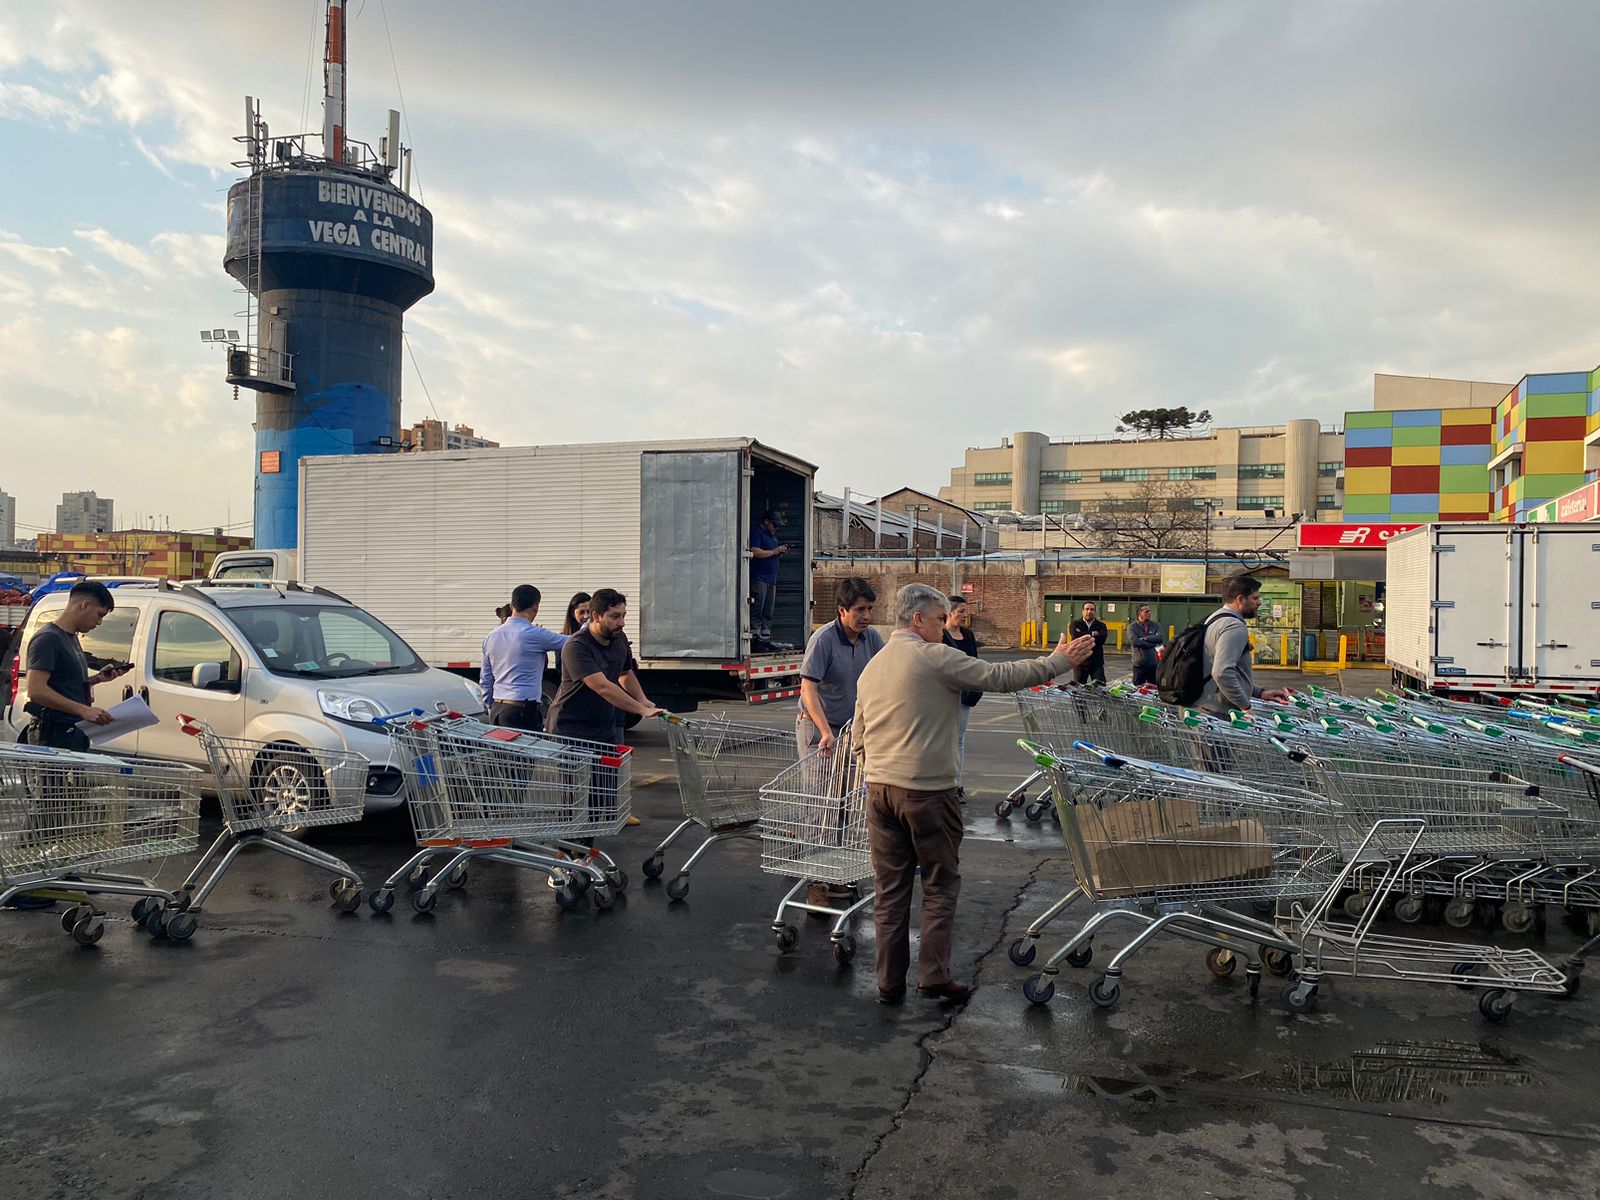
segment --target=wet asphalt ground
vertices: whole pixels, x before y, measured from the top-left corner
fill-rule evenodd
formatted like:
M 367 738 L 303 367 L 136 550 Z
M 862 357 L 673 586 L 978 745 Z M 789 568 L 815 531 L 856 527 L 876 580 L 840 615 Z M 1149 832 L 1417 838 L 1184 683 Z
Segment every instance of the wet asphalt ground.
M 733 841 L 702 858 L 686 901 L 674 904 L 638 867 L 680 813 L 675 778 L 660 729 L 636 732 L 635 806 L 645 823 L 609 844 L 633 881 L 614 911 L 560 912 L 540 875 L 486 866 L 424 917 L 400 900 L 390 915 L 341 914 L 329 906 L 324 875 L 260 852 L 234 866 L 190 943 L 151 941 L 116 904 L 98 947 L 77 948 L 49 912 L 0 912 L 0 1196 L 21 1198 L 628 1197 L 1037 1197 L 1072 1196 L 1582 1197 L 1600 1195 L 1600 979 L 1569 1002 L 1522 996 L 1505 1025 L 1485 1024 L 1473 997 L 1454 988 L 1326 980 L 1314 1014 L 1290 1015 L 1271 976 L 1252 1000 L 1242 974 L 1214 980 L 1196 947 L 1159 941 L 1130 964 L 1117 1008 L 1098 1010 L 1085 997 L 1096 969 L 1064 969 L 1049 1007 L 1028 1004 L 1006 946 L 1071 883 L 1056 827 L 995 819 L 991 804 L 1026 773 L 1013 706 L 991 697 L 972 723 L 957 970 L 979 988 L 964 1010 L 912 999 L 899 1009 L 875 1004 L 870 919 L 852 966 L 834 962 L 822 920 L 806 921 L 796 953 L 779 955 L 768 927 L 786 882 L 760 872 L 757 843 Z M 313 836 L 375 882 L 409 855 L 411 829 L 402 812 Z M 1543 934 L 1494 937 L 1560 957 L 1578 941 L 1554 916 Z M 733 713 L 774 725 L 793 720 L 787 705 Z M 160 879 L 176 882 L 190 863 L 161 863 Z

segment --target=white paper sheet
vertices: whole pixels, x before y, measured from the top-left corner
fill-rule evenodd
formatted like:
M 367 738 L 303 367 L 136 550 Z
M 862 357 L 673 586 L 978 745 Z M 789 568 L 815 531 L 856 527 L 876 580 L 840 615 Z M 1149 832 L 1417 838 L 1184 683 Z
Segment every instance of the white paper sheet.
M 158 724 L 159 720 L 142 698 L 136 695 L 120 702 L 107 710 L 113 718 L 111 723 L 97 726 L 86 721 L 79 721 L 76 727 L 87 735 L 92 746 L 110 739 Z

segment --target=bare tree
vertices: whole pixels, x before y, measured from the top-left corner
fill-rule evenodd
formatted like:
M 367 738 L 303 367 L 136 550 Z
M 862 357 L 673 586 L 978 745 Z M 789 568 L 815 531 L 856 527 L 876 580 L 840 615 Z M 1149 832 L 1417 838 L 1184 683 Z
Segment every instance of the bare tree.
M 1149 556 L 1182 556 L 1201 552 L 1209 540 L 1209 513 L 1214 501 L 1187 482 L 1145 481 L 1136 486 L 1133 496 L 1100 501 L 1098 511 L 1084 517 L 1084 529 L 1095 546 L 1109 550 L 1131 552 Z

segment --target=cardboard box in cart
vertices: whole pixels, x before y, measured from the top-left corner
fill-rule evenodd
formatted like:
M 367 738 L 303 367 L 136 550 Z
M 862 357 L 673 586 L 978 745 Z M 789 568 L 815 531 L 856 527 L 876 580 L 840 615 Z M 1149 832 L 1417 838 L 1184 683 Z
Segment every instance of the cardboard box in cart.
M 1251 819 L 1204 823 L 1198 802 L 1180 798 L 1131 800 L 1097 809 L 1092 806 L 1078 806 L 1075 817 L 1087 855 L 1085 882 L 1101 897 L 1147 894 L 1176 886 L 1269 876 L 1275 855 L 1262 822 Z
M 1592 524 L 1506 524 L 1486 523 L 1432 523 L 1397 535 L 1386 544 L 1386 658 L 1400 683 L 1441 693 L 1507 692 L 1594 693 L 1600 688 L 1600 527 Z

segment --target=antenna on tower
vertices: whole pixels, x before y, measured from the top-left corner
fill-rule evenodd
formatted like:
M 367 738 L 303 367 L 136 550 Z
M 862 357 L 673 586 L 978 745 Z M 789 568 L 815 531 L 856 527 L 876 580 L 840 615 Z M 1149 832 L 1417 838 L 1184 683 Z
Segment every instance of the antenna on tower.
M 341 164 L 345 162 L 346 101 L 345 93 L 346 40 L 344 0 L 328 0 L 326 14 L 324 123 L 323 134 L 325 155 L 330 161 Z

